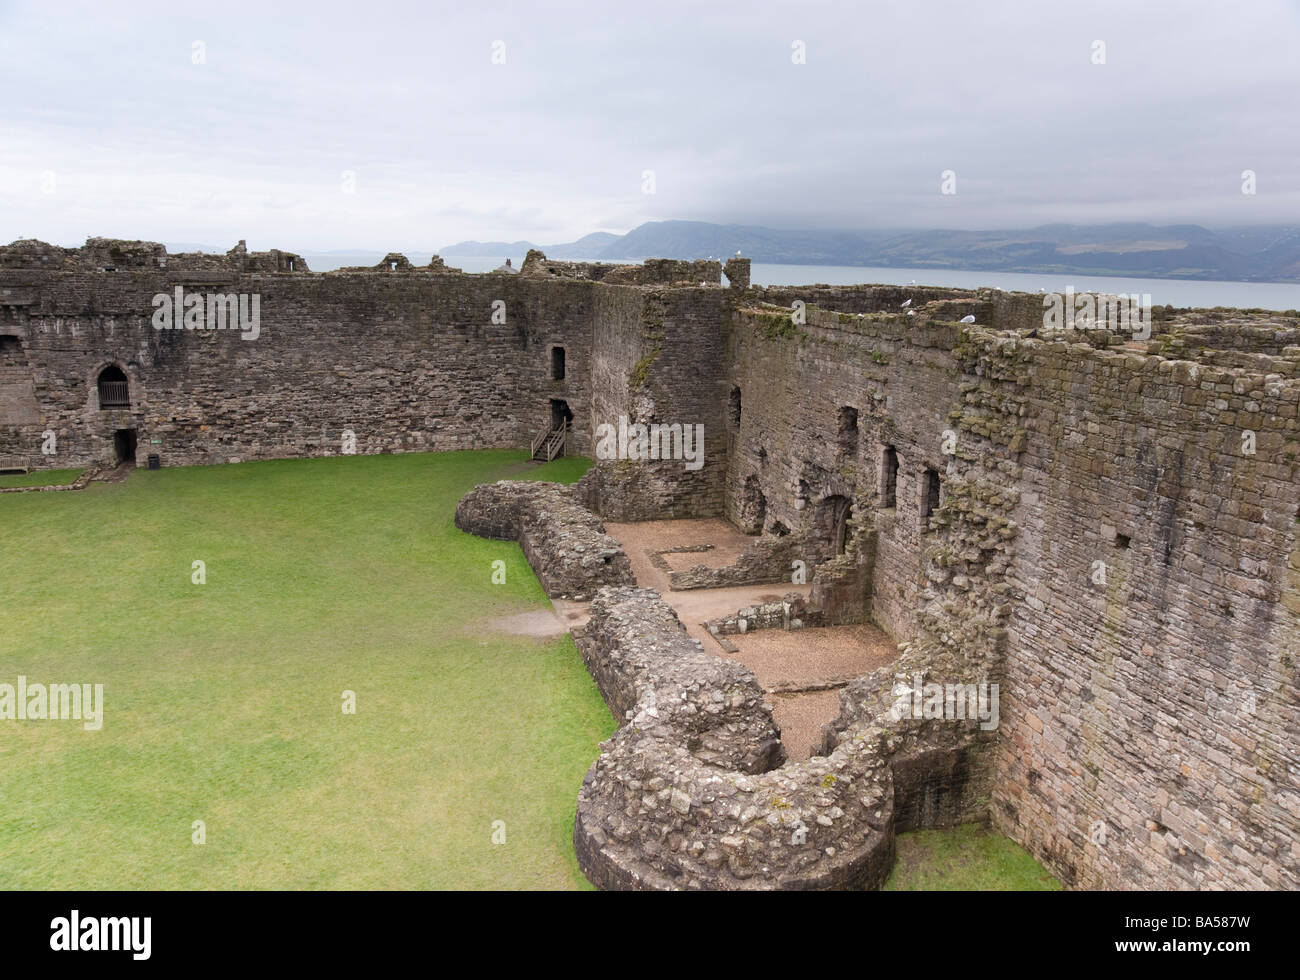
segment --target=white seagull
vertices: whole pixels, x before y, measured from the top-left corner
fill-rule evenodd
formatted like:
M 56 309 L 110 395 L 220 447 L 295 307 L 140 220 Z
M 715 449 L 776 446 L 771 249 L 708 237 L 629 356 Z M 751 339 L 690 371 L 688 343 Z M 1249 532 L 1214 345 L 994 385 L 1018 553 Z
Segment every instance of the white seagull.
M 909 298 L 902 304 L 902 308 L 906 308 L 910 307 L 913 299 Z
M 976 317 L 973 315 L 967 315 L 962 318 L 960 322 L 965 323 L 972 323 L 976 322 Z

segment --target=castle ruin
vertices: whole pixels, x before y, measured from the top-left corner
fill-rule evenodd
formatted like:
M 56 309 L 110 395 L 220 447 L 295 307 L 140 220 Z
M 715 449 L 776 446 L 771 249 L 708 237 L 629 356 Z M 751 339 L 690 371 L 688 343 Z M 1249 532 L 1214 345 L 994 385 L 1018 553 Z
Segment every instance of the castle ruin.
M 702 425 L 704 465 L 691 470 L 678 459 L 600 459 L 577 486 L 495 484 L 462 500 L 456 522 L 471 532 L 519 540 L 549 595 L 592 600 L 591 621 L 577 637 L 585 661 L 620 724 L 580 791 L 574 840 L 584 872 L 602 888 L 878 887 L 890 869 L 896 831 L 982 819 L 1023 845 L 1069 886 L 1083 888 L 1300 888 L 1300 316 L 1248 311 L 1154 309 L 1150 336 L 1137 341 L 1091 325 L 1043 330 L 1043 297 L 996 291 L 887 286 L 751 287 L 748 260 L 603 265 L 552 261 L 533 251 L 516 274 L 468 275 L 394 254 L 373 268 L 314 273 L 291 252 L 169 255 L 156 243 L 92 239 L 80 250 L 23 240 L 0 249 L 0 468 L 204 464 L 343 453 L 383 453 L 509 447 L 596 456 L 597 427 L 617 423 Z M 792 560 L 807 561 L 812 591 L 794 618 L 834 625 L 872 621 L 900 645 L 898 662 L 847 684 L 818 754 L 788 763 L 763 693 L 747 670 L 702 651 L 655 592 L 634 588 L 625 557 L 600 522 L 722 517 L 755 539 L 741 560 L 681 585 L 788 582 Z M 916 677 L 939 686 L 999 685 L 997 727 L 890 710 Z M 789 628 L 789 602 L 755 626 Z M 158 323 L 164 296 L 175 320 Z

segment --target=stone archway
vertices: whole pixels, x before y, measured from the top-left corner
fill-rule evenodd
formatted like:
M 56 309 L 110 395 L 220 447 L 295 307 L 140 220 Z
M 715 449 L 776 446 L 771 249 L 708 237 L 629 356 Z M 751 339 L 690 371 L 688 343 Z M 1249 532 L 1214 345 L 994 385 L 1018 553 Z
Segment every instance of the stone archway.
M 131 404 L 127 374 L 115 364 L 109 364 L 100 371 L 96 380 L 99 410 L 119 408 L 130 408 Z

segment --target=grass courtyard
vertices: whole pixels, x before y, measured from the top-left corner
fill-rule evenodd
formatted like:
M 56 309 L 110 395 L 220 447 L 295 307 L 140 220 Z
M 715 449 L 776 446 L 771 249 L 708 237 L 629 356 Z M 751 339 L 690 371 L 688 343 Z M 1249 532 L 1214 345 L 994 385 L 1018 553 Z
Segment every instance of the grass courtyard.
M 451 523 L 455 502 L 472 485 L 517 471 L 544 478 L 574 480 L 586 462 L 564 459 L 541 471 L 523 468 L 515 452 L 335 458 L 133 472 L 121 485 L 94 484 L 85 492 L 6 495 L 0 501 L 1 678 L 6 682 L 103 683 L 106 705 L 102 731 L 88 733 L 78 722 L 5 722 L 0 729 L 0 888 L 568 888 L 584 884 L 569 843 L 577 785 L 614 725 L 570 640 L 544 641 L 484 631 L 482 620 L 537 608 L 546 600 L 516 545 L 464 536 Z M 490 584 L 492 560 L 506 561 L 506 584 Z M 206 562 L 206 585 L 191 584 L 194 560 Z M 357 693 L 356 715 L 342 714 L 344 690 Z M 505 821 L 505 844 L 492 844 L 493 821 Z M 206 844 L 192 844 L 195 820 L 205 822 Z
M 543 607 L 546 600 L 516 544 L 464 536 L 451 522 L 456 500 L 474 484 L 502 478 L 576 480 L 588 464 L 572 458 L 534 469 L 515 450 L 280 461 L 134 472 L 120 484 L 92 484 L 86 491 L 0 495 L 0 682 L 104 684 L 103 729 L 91 732 L 75 721 L 0 722 L 0 889 L 589 888 L 577 867 L 570 838 L 577 786 L 615 726 L 570 639 L 544 640 L 493 632 L 486 621 Z M 506 583 L 491 584 L 493 560 L 506 562 Z M 356 715 L 342 713 L 344 691 L 356 692 Z M 996 862 L 975 878 L 998 888 Z M 192 583 L 194 561 L 206 564 L 206 585 Z M 205 843 L 194 844 L 195 820 L 204 822 Z

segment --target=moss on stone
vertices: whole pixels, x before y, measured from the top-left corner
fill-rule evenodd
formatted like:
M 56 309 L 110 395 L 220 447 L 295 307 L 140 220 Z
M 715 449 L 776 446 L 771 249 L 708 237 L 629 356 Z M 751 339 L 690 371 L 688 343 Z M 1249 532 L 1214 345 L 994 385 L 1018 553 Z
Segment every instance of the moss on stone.
M 634 366 L 628 376 L 628 381 L 630 389 L 640 389 L 646 384 L 650 368 L 661 351 L 661 346 L 657 343 L 653 349 L 642 356 Z

